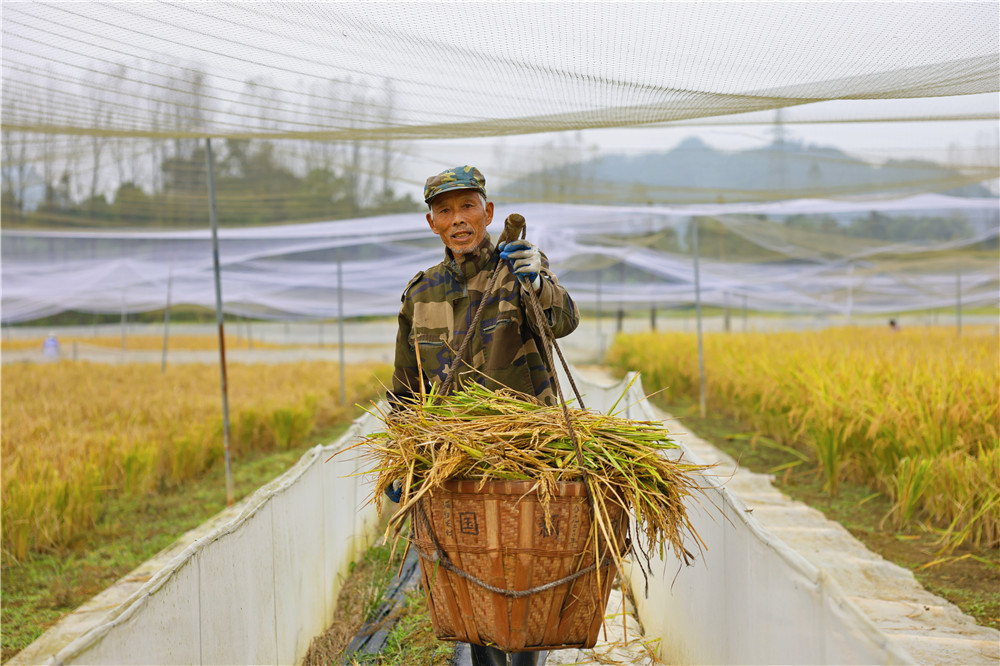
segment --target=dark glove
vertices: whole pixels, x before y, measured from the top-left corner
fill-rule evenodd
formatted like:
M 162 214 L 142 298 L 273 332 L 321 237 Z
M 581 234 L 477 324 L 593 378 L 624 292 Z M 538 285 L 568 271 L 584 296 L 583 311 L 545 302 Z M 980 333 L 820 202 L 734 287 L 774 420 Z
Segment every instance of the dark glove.
M 531 283 L 536 292 L 541 286 L 539 275 L 542 266 L 541 261 L 541 254 L 537 246 L 529 241 L 523 239 L 509 242 L 503 242 L 498 245 L 501 259 L 511 263 L 511 270 L 518 276 Z
M 385 490 L 386 496 L 394 503 L 399 503 L 402 495 L 402 479 L 397 479 L 390 484 Z
M 419 396 L 415 395 L 410 391 L 404 389 L 397 391 L 387 391 L 386 395 L 386 399 L 391 410 L 395 411 L 406 408 L 413 407 L 419 400 Z

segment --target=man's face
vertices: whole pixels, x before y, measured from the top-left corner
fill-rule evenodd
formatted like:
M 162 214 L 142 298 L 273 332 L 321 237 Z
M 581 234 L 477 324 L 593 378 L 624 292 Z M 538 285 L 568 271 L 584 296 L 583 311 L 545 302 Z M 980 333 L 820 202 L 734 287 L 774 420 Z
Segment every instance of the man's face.
M 427 220 L 430 227 L 441 239 L 448 249 L 458 258 L 474 250 L 482 241 L 486 235 L 486 228 L 492 221 L 494 207 L 492 202 L 486 202 L 485 207 L 478 191 L 471 189 L 446 191 L 431 200 Z

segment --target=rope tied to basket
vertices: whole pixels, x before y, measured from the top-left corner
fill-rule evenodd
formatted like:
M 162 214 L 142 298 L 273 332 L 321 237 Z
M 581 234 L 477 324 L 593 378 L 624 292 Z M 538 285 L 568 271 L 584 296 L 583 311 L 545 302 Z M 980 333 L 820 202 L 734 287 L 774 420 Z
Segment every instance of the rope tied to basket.
M 584 467 L 584 460 L 557 374 L 551 352 L 551 347 L 555 348 L 581 408 L 585 408 L 582 397 L 569 369 L 569 365 L 557 343 L 553 331 L 546 318 L 537 295 L 531 285 L 524 282 L 515 273 L 515 278 L 524 286 L 535 317 L 542 340 L 542 346 L 565 418 L 570 439 L 573 445 L 581 473 L 586 476 L 588 472 Z M 498 263 L 488 283 L 474 316 L 441 389 L 441 395 L 448 395 L 451 391 L 458 368 L 463 364 L 467 364 L 464 358 L 479 323 L 486 304 L 500 274 L 506 266 L 498 257 Z M 514 212 L 505 221 L 504 229 L 497 244 L 525 237 L 526 225 L 524 217 Z M 588 482 L 588 498 L 590 490 Z

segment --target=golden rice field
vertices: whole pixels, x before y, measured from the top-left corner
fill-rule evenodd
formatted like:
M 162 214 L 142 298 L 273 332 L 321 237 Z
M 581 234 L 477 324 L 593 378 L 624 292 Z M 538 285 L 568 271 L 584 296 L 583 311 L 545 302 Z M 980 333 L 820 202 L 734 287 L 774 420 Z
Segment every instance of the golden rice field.
M 30 552 L 61 546 L 96 523 L 105 493 L 145 494 L 195 477 L 223 459 L 220 372 L 215 364 L 170 366 L 163 375 L 158 364 L 107 365 L 87 363 L 61 362 L 46 364 L 10 364 L 4 366 L 0 426 L 2 546 L 6 554 L 20 560 Z M 311 431 L 351 419 L 357 403 L 365 404 L 380 391 L 392 368 L 384 365 L 345 366 L 346 406 L 340 406 L 338 365 L 331 362 L 312 362 L 278 365 L 230 364 L 228 371 L 232 455 L 238 465 L 239 456 L 247 451 L 290 448 L 302 444 Z
M 814 332 L 707 334 L 703 337 L 708 410 L 734 418 L 798 450 L 817 465 L 832 495 L 841 480 L 865 483 L 888 495 L 894 504 L 889 519 L 897 528 L 917 520 L 940 530 L 947 545 L 1000 546 L 1000 373 L 997 330 L 993 327 L 964 328 L 960 338 L 952 327 L 902 329 L 843 328 Z M 620 370 L 641 370 L 646 389 L 698 400 L 699 378 L 696 336 L 688 333 L 652 333 L 620 336 L 609 351 L 608 363 Z

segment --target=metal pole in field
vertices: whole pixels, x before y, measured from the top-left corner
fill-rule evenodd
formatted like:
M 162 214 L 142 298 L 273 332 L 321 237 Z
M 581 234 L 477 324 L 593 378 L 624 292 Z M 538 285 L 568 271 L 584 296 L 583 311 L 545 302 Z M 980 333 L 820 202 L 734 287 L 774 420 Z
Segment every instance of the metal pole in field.
M 343 305 L 342 270 L 342 262 L 339 248 L 337 251 L 337 281 L 338 289 L 337 293 L 338 315 L 338 330 L 339 364 L 340 400 L 341 407 L 346 404 L 346 392 L 344 362 L 345 364 L 344 341 Z
M 620 272 L 619 299 L 617 315 L 616 333 L 620 334 L 623 332 L 624 314 L 623 298 L 625 286 L 625 272 L 626 267 L 624 259 L 619 262 Z
M 222 302 L 218 240 L 218 228 L 214 182 L 214 163 L 210 140 L 206 137 L 206 153 L 210 217 L 212 236 L 212 245 L 217 319 L 219 342 L 222 400 L 223 404 L 224 452 L 227 506 L 232 506 L 234 502 L 234 490 L 231 466 L 229 418 L 226 363 L 225 352 L 224 319 Z
M 602 359 L 604 352 L 601 326 L 602 310 L 601 294 L 602 276 L 602 269 L 598 269 L 596 276 L 596 326 L 597 334 L 598 356 L 598 360 Z
M 848 269 L 848 282 L 847 305 L 847 324 L 852 326 L 853 296 L 853 282 L 854 264 L 850 263 Z
M 956 271 L 956 315 L 957 335 L 961 336 L 962 314 L 961 301 L 961 269 L 959 266 Z
M 164 318 L 164 327 L 162 351 L 161 362 L 161 374 L 165 374 L 165 369 L 167 356 L 171 300 L 172 276 L 172 262 L 168 274 L 168 278 L 165 313 Z
M 121 354 L 124 356 L 126 349 L 126 322 L 127 318 L 126 305 L 126 290 L 123 289 L 122 295 L 121 310 Z
M 698 219 L 694 216 L 691 223 L 692 233 L 692 242 L 694 265 L 694 281 L 696 308 L 697 341 L 699 372 L 699 404 L 700 414 L 703 419 L 706 415 L 706 384 L 702 336 L 702 322 L 700 288 L 698 231 Z
M 723 324 L 724 331 L 727 333 L 731 333 L 731 315 L 729 303 L 729 292 L 723 292 L 724 301 Z

